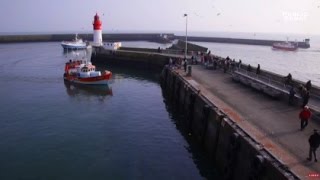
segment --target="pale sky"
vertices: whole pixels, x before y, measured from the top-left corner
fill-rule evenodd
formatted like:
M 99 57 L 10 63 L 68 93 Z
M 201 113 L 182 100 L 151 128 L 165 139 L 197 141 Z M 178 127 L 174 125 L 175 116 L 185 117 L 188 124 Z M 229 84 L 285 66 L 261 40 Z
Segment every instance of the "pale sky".
M 270 33 L 320 34 L 320 0 L 0 0 L 0 32 L 74 32 L 91 31 L 93 18 L 96 12 L 99 12 L 103 25 L 103 30 L 108 32 L 137 31 L 163 32 L 178 31 L 185 31 L 186 18 L 183 17 L 184 12 L 188 14 L 188 31 L 225 32 L 240 32 L 259 33 L 263 32 Z

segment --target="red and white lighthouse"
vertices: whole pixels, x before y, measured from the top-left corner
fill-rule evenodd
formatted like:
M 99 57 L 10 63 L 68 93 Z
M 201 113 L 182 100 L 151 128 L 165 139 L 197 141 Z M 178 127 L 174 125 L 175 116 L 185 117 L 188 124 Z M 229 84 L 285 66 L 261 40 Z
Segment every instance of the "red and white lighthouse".
M 96 12 L 96 15 L 94 17 L 93 28 L 94 32 L 93 37 L 93 45 L 96 46 L 101 46 L 103 45 L 102 38 L 102 23 L 100 19 L 99 18 L 98 14 Z

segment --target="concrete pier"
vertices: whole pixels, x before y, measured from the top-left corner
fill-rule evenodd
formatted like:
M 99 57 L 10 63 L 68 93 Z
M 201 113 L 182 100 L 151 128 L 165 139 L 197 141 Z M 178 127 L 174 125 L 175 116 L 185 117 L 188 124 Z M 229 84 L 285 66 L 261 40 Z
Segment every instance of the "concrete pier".
M 268 83 L 274 81 L 277 87 L 285 92 L 278 98 L 274 98 L 262 91 L 254 88 L 255 83 L 244 84 L 233 79 L 232 72 L 223 73 L 223 69 L 211 70 L 202 65 L 192 65 L 191 77 L 182 70 L 166 66 L 162 74 L 162 86 L 167 102 L 184 116 L 183 124 L 191 136 L 195 138 L 209 158 L 223 175 L 225 179 L 307 179 L 312 176 L 320 176 L 320 164 L 306 160 L 309 150 L 308 139 L 314 128 L 320 129 L 319 116 L 320 99 L 318 87 L 313 86 L 311 90 L 311 96 L 309 104 L 313 109 L 313 116 L 304 132 L 300 130 L 300 120 L 298 116 L 301 109 L 299 102 L 289 107 L 286 95 L 287 87 L 283 85 L 283 76 L 262 70 L 259 76 L 253 74 L 253 78 L 267 79 Z M 169 63 L 169 58 L 183 58 L 183 54 L 172 54 L 172 52 L 156 52 L 152 50 L 141 51 L 131 50 L 106 51 L 102 49 L 92 56 L 93 63 L 114 63 L 126 66 L 147 69 L 160 68 Z M 305 83 L 293 80 L 295 86 Z M 246 65 L 242 65 L 242 70 L 246 69 Z
M 186 115 L 185 122 L 190 132 L 204 147 L 206 151 L 215 163 L 226 179 L 247 179 L 251 178 L 258 179 L 307 179 L 313 175 L 319 176 L 320 171 L 320 164 L 306 160 L 309 150 L 308 138 L 313 132 L 313 128 L 320 129 L 319 122 L 314 119 L 310 120 L 308 126 L 304 131 L 300 131 L 300 122 L 298 115 L 301 110 L 299 106 L 288 106 L 286 101 L 273 99 L 260 92 L 233 81 L 231 75 L 220 70 L 209 70 L 200 65 L 197 65 L 192 67 L 192 76 L 188 78 L 182 70 L 176 70 L 166 69 L 163 74 L 164 79 L 163 84 L 164 90 L 167 94 L 168 98 L 173 101 L 173 105 Z M 319 103 L 314 101 L 313 104 Z

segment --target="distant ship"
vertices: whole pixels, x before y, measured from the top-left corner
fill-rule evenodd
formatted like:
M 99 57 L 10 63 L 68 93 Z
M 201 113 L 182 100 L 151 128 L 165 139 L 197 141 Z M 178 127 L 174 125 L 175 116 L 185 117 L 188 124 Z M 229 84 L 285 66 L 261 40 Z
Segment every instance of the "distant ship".
M 83 41 L 80 37 L 79 39 L 77 34 L 76 33 L 75 38 L 73 41 L 62 41 L 61 46 L 65 49 L 85 49 L 87 48 L 87 44 L 88 43 L 84 42 Z
M 294 42 L 285 41 L 287 42 L 279 42 L 273 43 L 272 47 L 274 48 L 272 49 L 277 49 L 289 51 L 294 51 L 298 49 L 298 44 L 296 43 L 292 43 Z

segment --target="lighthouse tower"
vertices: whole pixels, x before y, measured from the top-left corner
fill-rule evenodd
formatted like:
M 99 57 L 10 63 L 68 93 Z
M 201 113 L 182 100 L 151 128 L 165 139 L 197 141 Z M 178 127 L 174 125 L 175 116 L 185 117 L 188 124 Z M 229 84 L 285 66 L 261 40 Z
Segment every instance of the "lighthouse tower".
M 94 32 L 93 39 L 93 45 L 96 46 L 101 46 L 103 45 L 102 38 L 102 23 L 100 19 L 99 18 L 98 14 L 96 12 L 96 15 L 94 17 L 93 28 Z

